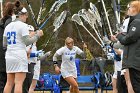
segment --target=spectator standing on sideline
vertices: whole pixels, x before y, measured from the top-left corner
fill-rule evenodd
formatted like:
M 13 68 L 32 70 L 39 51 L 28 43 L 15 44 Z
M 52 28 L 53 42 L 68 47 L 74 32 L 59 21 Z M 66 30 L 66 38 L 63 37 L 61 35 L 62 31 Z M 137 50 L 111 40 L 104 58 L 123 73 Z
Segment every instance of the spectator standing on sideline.
M 15 20 L 15 16 L 13 11 L 14 7 L 14 4 L 11 2 L 6 2 L 4 9 L 3 16 L 3 18 L 1 18 L 0 23 L 0 93 L 3 93 L 4 87 L 6 83 L 7 77 L 6 70 L 5 55 L 5 51 L 7 50 L 4 50 L 2 44 L 3 46 L 3 35 L 5 27 L 13 20 Z
M 125 62 L 126 66 L 129 70 L 130 80 L 135 93 L 140 93 L 140 87 L 139 89 L 140 83 L 140 55 L 139 51 L 140 43 L 140 25 L 139 27 L 140 21 L 140 1 L 136 0 L 138 1 L 132 1 L 130 2 L 130 6 L 128 7 L 128 11 L 130 16 L 130 20 L 128 25 L 127 34 L 125 35 L 122 33 L 120 33 L 116 35 L 121 44 L 123 44 L 124 45 L 123 60 Z

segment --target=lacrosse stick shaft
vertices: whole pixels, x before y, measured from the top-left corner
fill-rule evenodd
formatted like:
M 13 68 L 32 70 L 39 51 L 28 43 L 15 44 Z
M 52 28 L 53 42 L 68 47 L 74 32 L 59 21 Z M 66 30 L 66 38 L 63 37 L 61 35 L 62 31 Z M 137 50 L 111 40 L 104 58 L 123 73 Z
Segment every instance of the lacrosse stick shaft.
M 48 21 L 52 16 L 55 12 L 53 12 L 43 23 L 39 28 L 40 29 L 41 29 L 45 26 Z
M 103 0 L 101 0 L 105 14 L 107 21 L 107 22 L 109 29 L 111 35 L 113 35 L 112 31 L 109 20 L 107 12 L 105 6 L 105 4 Z
M 37 19 L 37 23 L 40 24 L 40 20 L 42 13 L 42 7 L 40 7 L 40 8 Z
M 78 32 L 78 34 L 82 42 L 83 44 L 84 42 L 84 41 L 81 34 L 79 29 L 75 21 L 74 23 Z
M 117 24 L 120 24 L 119 16 L 117 7 L 116 2 L 115 0 L 112 0 L 114 12 L 116 18 Z
M 120 0 L 118 0 L 118 10 L 119 22 L 120 24 L 120 8 L 121 10 L 120 4 Z
M 103 36 L 107 36 L 108 37 L 106 30 L 107 32 L 107 28 L 105 24 L 106 23 L 105 20 L 104 16 L 102 12 L 103 11 L 103 7 L 101 6 L 100 5 L 101 4 L 103 3 L 99 2 L 98 1 L 99 5 L 99 11 L 100 11 L 99 14 L 101 15 L 102 21 L 102 28 Z
M 91 36 L 102 48 L 104 46 L 93 36 L 87 28 L 83 25 L 82 25 L 84 28 Z
M 100 37 L 101 39 L 102 37 L 101 33 L 99 29 L 97 29 L 97 32 Z M 98 28 L 97 24 L 95 24 L 95 27 Z
M 36 27 L 38 27 L 39 26 L 36 20 L 35 19 L 35 15 L 30 4 L 28 0 L 26 0 L 27 3 L 29 8 L 32 15 L 32 18 L 34 22 Z
M 43 48 L 43 50 L 44 50 L 52 38 L 55 33 L 55 31 L 53 31 L 53 32 L 47 41 Z
M 104 45 L 103 40 L 102 40 L 94 26 L 91 27 L 94 29 L 94 30 L 101 43 L 104 47 Z
M 38 15 L 37 19 L 37 23 L 40 24 L 40 20 L 42 13 L 42 11 L 44 7 L 45 0 L 42 0 L 40 9 Z

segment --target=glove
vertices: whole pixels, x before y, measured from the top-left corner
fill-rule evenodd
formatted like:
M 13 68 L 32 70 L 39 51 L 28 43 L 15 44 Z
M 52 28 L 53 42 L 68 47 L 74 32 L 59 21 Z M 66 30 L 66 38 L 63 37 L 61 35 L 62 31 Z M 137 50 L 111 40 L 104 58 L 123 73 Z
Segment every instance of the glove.
M 107 53 L 107 59 L 110 60 L 114 60 L 114 54 L 112 53 Z
M 106 37 L 103 37 L 103 42 L 108 45 L 110 45 L 111 41 Z
M 38 50 L 36 54 L 37 56 L 39 58 L 44 55 L 44 51 L 40 50 L 39 51 Z
M 39 60 L 41 61 L 45 61 L 45 60 L 49 55 L 50 57 L 51 51 L 49 51 L 47 52 L 40 57 Z
M 48 57 L 49 55 L 50 57 L 51 51 L 49 51 L 44 54 L 44 55 Z

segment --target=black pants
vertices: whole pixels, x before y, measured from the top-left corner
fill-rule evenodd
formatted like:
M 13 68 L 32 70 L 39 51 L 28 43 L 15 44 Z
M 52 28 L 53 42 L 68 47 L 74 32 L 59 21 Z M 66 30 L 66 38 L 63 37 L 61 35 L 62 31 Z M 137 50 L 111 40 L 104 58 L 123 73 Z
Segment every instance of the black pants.
M 129 68 L 130 79 L 132 84 L 132 86 L 134 90 L 135 93 L 140 93 L 140 71 L 137 70 L 132 68 Z
M 34 72 L 34 65 L 36 64 L 32 63 L 28 65 L 28 71 L 29 71 L 26 75 L 26 77 L 23 83 L 23 93 L 28 93 L 30 86 L 31 85 Z
M 4 88 L 6 84 L 7 78 L 7 73 L 5 72 L 0 72 L 0 93 L 3 93 Z
M 124 76 L 125 75 L 121 75 L 121 71 L 118 71 L 117 74 L 117 85 L 118 93 L 128 93 L 126 82 Z

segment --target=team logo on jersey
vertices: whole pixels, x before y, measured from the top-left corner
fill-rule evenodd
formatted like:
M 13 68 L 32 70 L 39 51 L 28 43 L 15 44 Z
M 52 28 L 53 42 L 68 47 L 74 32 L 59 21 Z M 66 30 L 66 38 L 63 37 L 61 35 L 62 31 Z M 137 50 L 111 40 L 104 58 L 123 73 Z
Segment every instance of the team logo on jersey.
M 73 59 L 72 55 L 70 58 L 70 61 L 74 60 Z
M 132 31 L 136 31 L 136 27 L 132 27 Z

